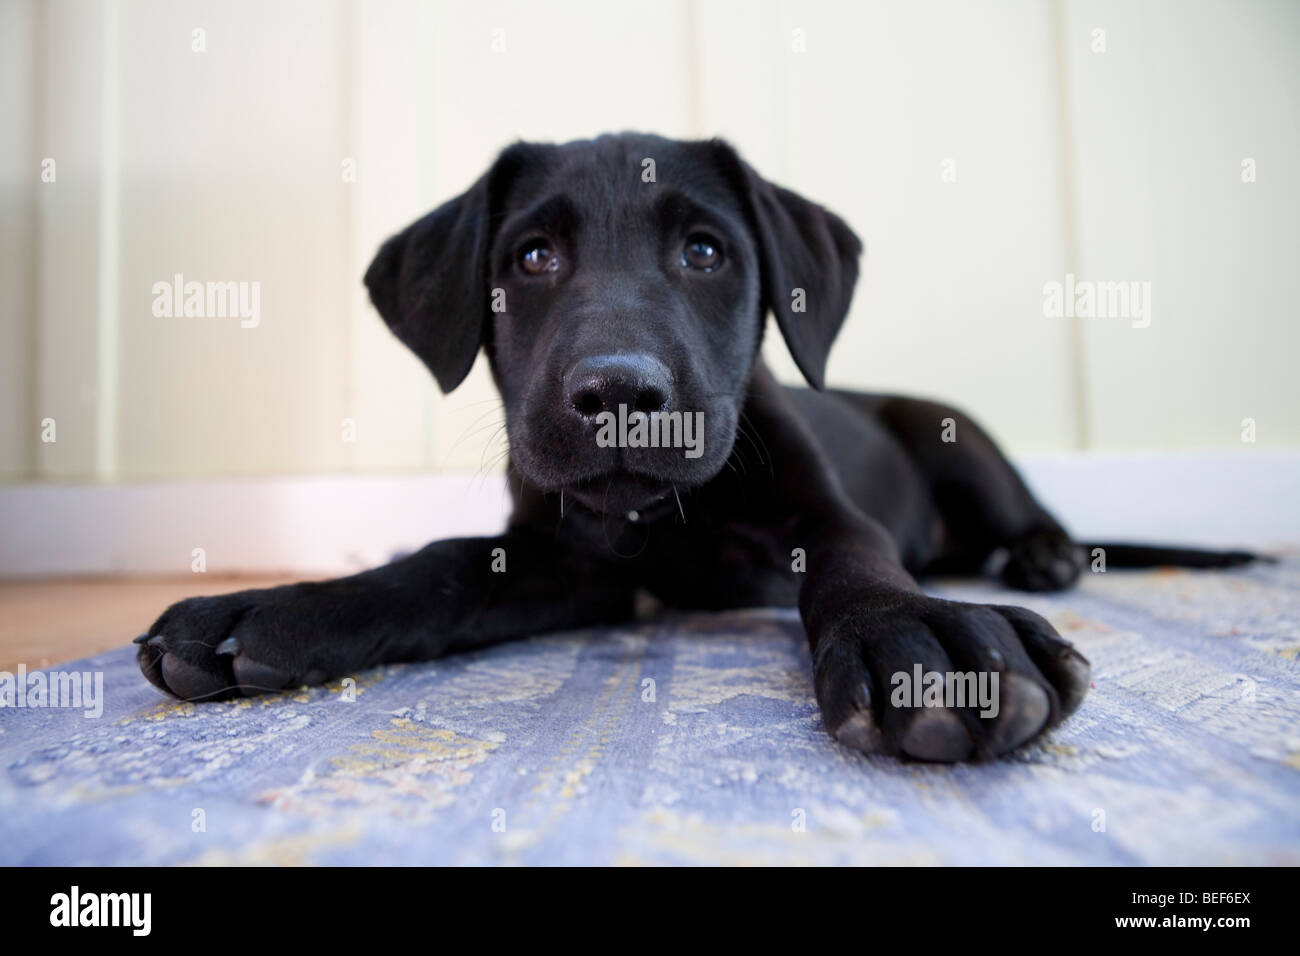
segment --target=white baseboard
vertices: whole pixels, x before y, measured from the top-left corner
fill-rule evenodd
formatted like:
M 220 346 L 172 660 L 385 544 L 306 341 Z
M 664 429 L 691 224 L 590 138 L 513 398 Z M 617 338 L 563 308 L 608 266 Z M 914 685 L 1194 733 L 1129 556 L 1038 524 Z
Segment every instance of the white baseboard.
M 345 476 L 96 485 L 0 485 L 0 577 L 190 573 L 193 549 L 203 548 L 209 573 L 286 571 L 344 573 L 375 565 L 438 538 L 498 532 L 503 527 L 509 505 L 502 477 L 443 475 L 400 477 Z M 1300 545 L 1300 451 L 1253 449 L 1240 451 L 1133 454 L 1074 454 L 1025 458 L 1019 466 L 1036 494 L 1080 539 L 1151 541 L 1225 547 L 1285 548 Z
M 1243 547 L 1271 551 L 1300 546 L 1300 450 L 1260 448 L 1243 444 L 1241 451 L 1084 453 L 1029 457 L 1017 464 L 1038 499 L 1056 515 L 1078 540 L 1142 541 L 1225 548 Z
M 443 476 L 377 477 L 344 476 L 94 485 L 27 485 L 0 488 L 0 577 L 123 573 L 158 574 L 190 573 L 193 549 L 202 547 L 208 573 L 283 571 L 346 573 L 385 562 L 397 551 L 411 551 L 436 538 L 495 533 L 502 529 L 509 506 L 502 477 Z

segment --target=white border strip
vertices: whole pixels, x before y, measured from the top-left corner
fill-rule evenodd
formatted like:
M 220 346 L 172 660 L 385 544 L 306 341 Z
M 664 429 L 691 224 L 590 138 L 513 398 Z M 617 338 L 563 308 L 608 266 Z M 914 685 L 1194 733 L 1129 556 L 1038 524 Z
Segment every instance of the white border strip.
M 501 476 L 350 477 L 346 476 L 96 485 L 33 485 L 0 487 L 0 577 L 118 574 L 190 574 L 194 548 L 203 548 L 207 572 L 350 572 L 385 562 L 396 552 L 413 550 L 436 538 L 495 533 L 502 529 L 509 506 Z
M 503 526 L 510 507 L 502 476 L 445 475 L 398 477 L 347 476 L 89 485 L 48 484 L 0 486 L 0 577 L 190 573 L 193 549 L 203 547 L 208 572 L 348 572 L 378 564 L 437 538 L 497 533 Z M 1023 459 L 1021 470 L 1042 501 L 1084 540 L 1126 540 L 1279 549 L 1300 543 L 1300 452 L 1249 448 L 1236 452 L 1133 454 L 1066 454 Z

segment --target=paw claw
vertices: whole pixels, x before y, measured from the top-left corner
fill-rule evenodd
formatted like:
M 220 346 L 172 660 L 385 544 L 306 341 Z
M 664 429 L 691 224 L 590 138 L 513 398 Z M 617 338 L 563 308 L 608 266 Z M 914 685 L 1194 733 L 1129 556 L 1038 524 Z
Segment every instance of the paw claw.
M 1062 719 L 1072 713 L 1078 708 L 1091 685 L 1091 665 L 1087 658 L 1071 647 L 1060 659 L 1060 668 L 1063 678 L 1058 681 L 1060 688 L 1060 718 Z
M 218 655 L 225 655 L 232 656 L 238 654 L 240 650 L 240 645 L 238 639 L 234 637 L 227 637 L 216 646 L 215 651 Z
M 281 690 L 293 683 L 293 676 L 279 669 L 253 660 L 243 655 L 234 658 L 232 666 L 239 689 L 246 696 L 253 696 L 264 692 Z
M 900 741 L 901 750 L 909 756 L 920 760 L 940 762 L 957 762 L 965 759 L 971 754 L 973 747 L 970 735 L 960 719 L 952 710 L 936 709 L 918 710 L 910 721 Z
M 872 714 L 868 710 L 854 712 L 834 731 L 833 736 L 838 743 L 864 753 L 880 753 L 886 750 L 884 738 Z
M 162 677 L 168 690 L 176 696 L 186 700 L 207 699 L 214 699 L 229 688 L 221 678 L 202 668 L 184 661 L 174 653 L 168 653 L 163 656 L 160 667 Z
M 1033 680 L 1014 674 L 1002 674 L 999 688 L 1000 710 L 985 744 L 993 756 L 1002 755 L 1015 749 L 1035 736 L 1044 729 L 1051 715 L 1051 700 L 1046 692 Z

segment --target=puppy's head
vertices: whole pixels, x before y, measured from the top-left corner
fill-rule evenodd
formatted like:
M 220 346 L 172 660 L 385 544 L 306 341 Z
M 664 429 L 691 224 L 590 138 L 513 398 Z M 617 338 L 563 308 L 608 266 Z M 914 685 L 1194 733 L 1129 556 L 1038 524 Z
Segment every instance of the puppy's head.
M 828 351 L 847 311 L 858 270 L 861 243 L 841 219 L 819 206 L 763 180 L 723 142 L 678 142 L 653 136 L 625 134 L 561 145 L 518 144 L 507 149 L 476 184 L 385 243 L 364 277 L 373 302 L 391 329 L 426 363 L 445 393 L 464 380 L 480 347 L 486 348 L 504 401 L 512 464 L 528 482 L 546 492 L 560 491 L 596 511 L 644 510 L 716 475 L 731 454 L 747 385 L 759 350 L 765 312 L 771 310 L 798 366 L 813 386 L 821 388 Z

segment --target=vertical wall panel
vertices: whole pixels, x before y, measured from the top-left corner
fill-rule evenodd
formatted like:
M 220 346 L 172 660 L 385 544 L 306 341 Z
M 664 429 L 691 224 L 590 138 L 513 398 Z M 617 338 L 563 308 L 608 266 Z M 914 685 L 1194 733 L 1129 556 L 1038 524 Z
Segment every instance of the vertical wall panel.
M 350 224 L 351 261 L 344 278 L 351 307 L 353 373 L 348 401 L 358 427 L 351 468 L 376 471 L 420 469 L 431 457 L 426 420 L 436 389 L 424 366 L 395 339 L 370 304 L 361 279 L 380 243 L 422 214 L 432 200 L 429 184 L 433 165 L 423 130 L 430 114 L 430 74 L 436 40 L 433 28 L 434 8 L 421 0 L 355 1 L 351 4 L 354 83 L 352 91 L 347 155 L 357 160 Z
M 338 470 L 346 460 L 340 425 L 348 376 L 349 254 L 344 232 L 351 193 L 340 177 L 349 90 L 341 3 L 171 3 L 150 1 L 122 5 L 120 127 L 122 194 L 120 389 L 121 473 L 129 478 Z M 239 316 L 159 317 L 153 313 L 155 282 L 170 282 L 177 273 L 192 281 L 257 284 L 260 296 L 259 325 L 245 329 Z M 203 52 L 195 51 L 195 30 L 203 30 Z
M 1063 268 L 1059 117 L 1054 93 L 1049 7 L 1035 2 L 960 4 L 944 2 L 810 3 L 788 0 L 775 4 L 706 4 L 704 115 L 746 151 L 765 174 L 841 213 L 866 242 L 865 273 L 827 373 L 839 386 L 928 394 L 952 400 L 978 414 L 1016 451 L 1068 447 L 1073 431 L 1066 328 L 1042 317 L 1040 288 Z M 773 334 L 766 354 L 783 376 L 797 382 L 797 372 Z
M 1123 319 L 1096 318 L 1083 322 L 1090 416 L 1098 448 L 1242 446 L 1242 418 L 1254 418 L 1261 445 L 1300 442 L 1300 389 L 1293 366 L 1300 349 L 1300 124 L 1300 7 L 1287 1 L 1126 3 L 1066 2 L 1072 125 L 1076 134 L 1081 280 L 1151 282 L 1151 323 L 1142 329 Z M 1242 161 L 1256 162 L 1257 182 L 1242 182 Z M 1106 52 L 1093 52 L 1094 30 L 1105 30 Z
M 33 374 L 37 377 L 33 418 L 55 420 L 57 441 L 35 444 L 38 475 L 49 478 L 106 477 L 102 452 L 113 436 L 101 436 L 101 429 L 112 422 L 99 414 L 102 403 L 116 403 L 100 363 L 105 305 L 101 300 L 102 228 L 105 183 L 103 99 L 106 37 L 117 7 L 91 0 L 55 0 L 40 7 L 38 44 L 41 117 L 37 145 L 39 156 L 55 159 L 56 181 L 38 189 L 38 230 L 36 240 L 36 342 Z
M 36 144 L 38 111 L 37 46 L 39 12 L 36 0 L 17 0 L 0 5 L 0 127 L 5 133 L 0 139 L 0 481 L 32 477 L 35 467 L 39 425 L 33 410 L 35 309 L 35 242 L 37 189 L 40 185 L 40 167 Z

